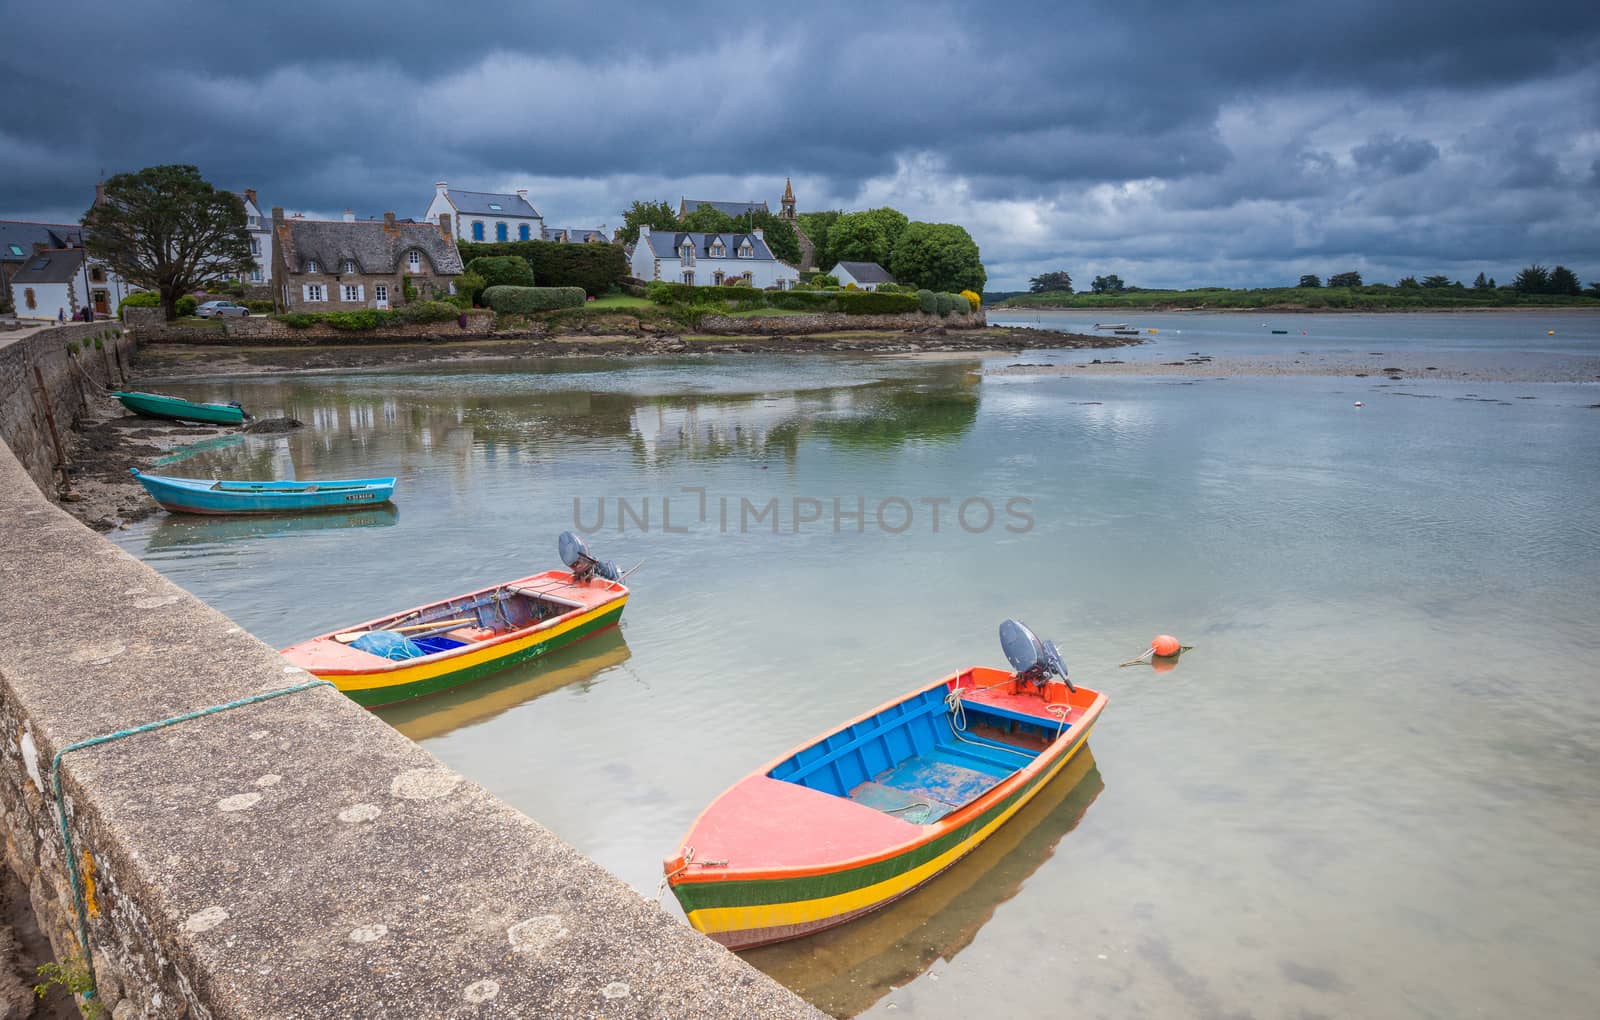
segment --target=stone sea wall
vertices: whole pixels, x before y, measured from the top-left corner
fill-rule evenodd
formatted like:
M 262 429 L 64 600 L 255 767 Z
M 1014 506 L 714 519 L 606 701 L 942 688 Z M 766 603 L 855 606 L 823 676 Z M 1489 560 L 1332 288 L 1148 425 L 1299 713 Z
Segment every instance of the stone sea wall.
M 699 332 L 733 335 L 789 335 L 844 332 L 879 331 L 926 331 L 938 329 L 973 329 L 986 325 L 985 314 L 981 310 L 974 313 L 962 314 L 953 313 L 945 317 L 917 312 L 902 314 L 856 315 L 838 313 L 813 313 L 788 316 L 731 316 L 709 315 L 700 320 Z
M 323 323 L 297 329 L 267 316 L 221 319 L 205 324 L 168 324 L 159 309 L 126 309 L 127 326 L 135 331 L 142 343 L 164 343 L 210 345 L 294 345 L 382 343 L 404 340 L 440 341 L 487 338 L 494 332 L 495 315 L 492 311 L 477 309 L 467 312 L 467 326 L 463 329 L 457 321 L 389 326 L 373 331 L 338 330 Z
M 63 445 L 67 442 L 70 426 L 82 414 L 95 385 L 113 389 L 125 383 L 124 372 L 132 367 L 134 340 L 113 320 L 45 327 L 21 335 L 0 334 L 0 441 L 11 449 L 36 487 L 53 493 L 59 479 L 57 454 L 50 431 L 51 417 Z

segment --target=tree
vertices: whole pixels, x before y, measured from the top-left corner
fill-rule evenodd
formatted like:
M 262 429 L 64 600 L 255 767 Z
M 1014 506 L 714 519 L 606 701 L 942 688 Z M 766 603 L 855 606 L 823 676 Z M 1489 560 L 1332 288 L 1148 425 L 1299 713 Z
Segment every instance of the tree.
M 836 262 L 843 261 L 882 262 L 891 256 L 892 250 L 880 223 L 867 213 L 857 212 L 841 215 L 830 227 L 827 242 L 829 257 Z
M 1298 285 L 1299 288 L 1322 288 L 1322 282 L 1319 276 L 1312 274 L 1301 275 Z
M 516 256 L 483 256 L 471 259 L 465 266 L 467 273 L 478 275 L 483 281 L 479 291 L 492 286 L 507 286 L 530 287 L 535 286 L 535 275 L 527 259 Z
M 1398 280 L 1396 286 L 1403 289 L 1417 289 L 1422 286 L 1414 276 L 1406 276 Z
M 243 202 L 231 192 L 216 190 L 192 165 L 165 165 L 113 176 L 104 183 L 103 194 L 82 218 L 87 251 L 132 285 L 157 291 L 167 321 L 176 317 L 176 300 L 185 293 L 248 273 L 254 267 Z
M 1549 271 L 1543 266 L 1535 264 L 1527 267 L 1519 273 L 1513 284 L 1513 288 L 1520 293 L 1529 294 L 1540 294 L 1548 292 L 1550 281 Z
M 635 200 L 629 209 L 623 213 L 623 227 L 619 234 L 620 238 L 627 243 L 633 243 L 637 241 L 640 226 L 649 226 L 652 230 L 673 231 L 679 229 L 675 211 L 671 205 L 666 202 L 643 202 Z
M 827 247 L 827 237 L 833 223 L 843 215 L 839 210 L 801 213 L 797 217 L 799 225 L 813 245 L 814 265 L 819 268 L 831 268 L 837 260 L 830 257 Z
M 1484 273 L 1480 271 L 1472 285 L 1474 289 L 1490 289 L 1493 285 L 1486 277 Z
M 1125 285 L 1118 275 L 1114 274 L 1095 277 L 1091 284 L 1091 291 L 1096 294 L 1115 294 L 1122 293 L 1125 289 Z
M 1575 296 L 1581 293 L 1581 284 L 1575 273 L 1561 265 L 1557 265 L 1550 273 L 1548 285 L 1548 292 L 1553 294 Z
M 693 232 L 706 233 L 723 233 L 736 231 L 737 227 L 733 218 L 708 203 L 702 203 L 694 210 L 688 213 L 677 225 L 676 229 Z
M 970 289 L 981 293 L 987 280 L 978 246 L 965 229 L 957 225 L 911 222 L 902 231 L 891 258 L 890 272 L 901 282 L 936 291 L 953 292 Z
M 1030 292 L 1035 293 L 1062 293 L 1069 294 L 1073 293 L 1073 286 L 1070 275 L 1067 271 L 1062 270 L 1043 274 L 1030 280 Z
M 1446 288 L 1451 286 L 1451 282 L 1448 276 L 1444 275 L 1428 275 L 1421 282 L 1421 287 L 1431 289 Z
M 1362 286 L 1361 273 L 1354 271 L 1350 271 L 1331 275 L 1328 280 L 1328 287 L 1348 287 L 1353 288 Z
M 759 211 L 747 217 L 750 221 L 749 229 L 762 229 L 765 242 L 776 257 L 796 267 L 800 266 L 803 256 L 796 233 L 789 222 L 768 212 Z

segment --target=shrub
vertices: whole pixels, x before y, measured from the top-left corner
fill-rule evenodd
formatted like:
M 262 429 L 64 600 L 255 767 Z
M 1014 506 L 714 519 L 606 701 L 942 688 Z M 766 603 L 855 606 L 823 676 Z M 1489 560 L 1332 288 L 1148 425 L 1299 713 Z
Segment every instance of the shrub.
M 936 314 L 938 309 L 937 302 L 937 297 L 932 291 L 925 289 L 920 289 L 916 293 L 920 311 L 925 314 Z
M 147 290 L 134 292 L 123 299 L 118 310 L 119 318 L 125 318 L 124 310 L 130 307 L 139 308 L 145 308 L 160 307 L 160 301 L 159 294 L 154 291 Z
M 517 256 L 481 256 L 466 264 L 466 276 L 478 276 L 482 281 L 478 291 L 493 286 L 535 287 L 535 274 L 527 259 Z M 462 281 L 457 279 L 458 292 L 462 289 Z
M 498 313 L 515 314 L 527 314 L 565 308 L 580 307 L 585 304 L 587 296 L 582 287 L 530 287 L 492 286 L 483 291 L 483 302 Z
M 623 248 L 615 244 L 593 243 L 566 243 L 530 240 L 526 241 L 483 243 L 464 242 L 458 245 L 463 259 L 474 259 L 485 256 L 516 256 L 524 259 L 530 265 L 539 285 L 547 287 L 578 286 L 590 295 L 600 296 L 630 274 Z
M 425 301 L 411 304 L 388 314 L 396 316 L 401 323 L 433 323 L 457 320 L 462 310 L 454 303 L 443 301 Z
M 457 296 L 465 298 L 467 303 L 464 307 L 469 307 L 480 302 L 482 291 L 489 285 L 485 277 L 470 270 L 457 277 L 455 281 Z M 529 275 L 530 281 L 532 277 L 530 269 Z
M 261 313 L 270 314 L 275 311 L 275 301 L 268 299 L 254 299 L 244 301 L 243 304 L 253 313 Z
M 826 293 L 799 289 L 788 291 L 769 292 L 766 296 L 766 302 L 771 308 L 810 312 L 832 311 L 836 309 L 836 295 Z
M 178 297 L 175 303 L 175 312 L 178 317 L 193 316 L 200 302 L 192 295 L 183 295 Z
M 966 298 L 969 303 L 971 311 L 975 312 L 981 308 L 982 302 L 981 295 L 971 290 L 964 290 L 960 292 L 960 296 Z
M 387 326 L 395 326 L 416 323 L 432 323 L 456 320 L 462 311 L 456 304 L 444 301 L 427 301 L 410 304 L 395 310 L 364 309 L 340 312 L 300 312 L 276 316 L 277 320 L 295 329 L 303 329 L 322 322 L 340 331 L 371 331 Z
M 839 311 L 849 314 L 901 314 L 915 312 L 919 310 L 919 301 L 915 295 L 905 294 L 847 290 L 831 296 L 835 298 Z

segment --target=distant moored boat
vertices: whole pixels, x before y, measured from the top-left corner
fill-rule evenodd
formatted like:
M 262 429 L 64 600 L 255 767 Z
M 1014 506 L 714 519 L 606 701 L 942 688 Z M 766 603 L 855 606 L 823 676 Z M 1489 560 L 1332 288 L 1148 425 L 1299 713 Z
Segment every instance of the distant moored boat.
M 237 402 L 225 404 L 194 402 L 172 396 L 134 391 L 115 391 L 111 393 L 130 411 L 143 416 L 211 424 L 241 424 L 250 417 Z

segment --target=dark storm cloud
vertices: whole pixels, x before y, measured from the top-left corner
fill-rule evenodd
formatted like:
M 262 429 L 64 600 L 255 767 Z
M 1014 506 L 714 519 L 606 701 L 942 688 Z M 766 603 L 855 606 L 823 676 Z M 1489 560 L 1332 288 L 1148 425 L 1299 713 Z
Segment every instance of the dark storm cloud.
M 1552 3 L 1527 16 L 1490 3 L 1424 4 L 1131 3 L 1065 8 L 1058 4 L 813 4 L 732 18 L 726 5 L 414 3 L 396 0 L 274 5 L 0 0 L 0 216 L 76 217 L 99 175 L 162 162 L 193 162 L 220 185 L 257 188 L 265 202 L 303 210 L 421 213 L 436 178 L 464 187 L 536 186 L 535 202 L 552 222 L 617 222 L 627 202 L 710 188 L 774 200 L 784 175 L 794 175 L 805 207 L 897 203 L 917 216 L 965 221 L 983 245 L 995 284 L 1014 284 L 1057 261 L 1138 254 L 1154 282 L 1179 283 L 1342 247 L 1341 256 L 1401 258 L 1430 216 L 1447 223 L 1462 206 L 1478 210 L 1465 240 L 1520 258 L 1600 259 L 1591 190 L 1600 173 L 1600 31 L 1586 4 Z M 1572 236 L 1571 253 L 1520 248 Z

